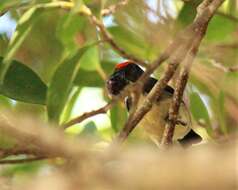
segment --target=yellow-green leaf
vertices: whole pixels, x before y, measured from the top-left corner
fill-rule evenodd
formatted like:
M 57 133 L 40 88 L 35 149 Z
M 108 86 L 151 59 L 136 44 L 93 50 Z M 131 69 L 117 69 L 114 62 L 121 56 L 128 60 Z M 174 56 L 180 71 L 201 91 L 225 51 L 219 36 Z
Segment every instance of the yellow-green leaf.
M 51 81 L 48 92 L 47 98 L 47 102 L 48 116 L 50 120 L 58 123 L 60 120 L 60 116 L 63 110 L 68 99 L 68 97 L 73 86 L 73 83 L 76 77 L 80 67 L 80 60 L 82 56 L 85 52 L 91 45 L 82 48 L 73 56 L 67 58 L 59 65 L 54 74 L 51 80 Z

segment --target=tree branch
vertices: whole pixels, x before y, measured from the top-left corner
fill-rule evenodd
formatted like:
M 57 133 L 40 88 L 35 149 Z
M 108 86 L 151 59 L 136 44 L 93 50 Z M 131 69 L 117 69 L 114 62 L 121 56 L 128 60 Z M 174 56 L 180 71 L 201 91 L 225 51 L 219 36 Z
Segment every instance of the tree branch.
M 26 154 L 27 155 L 37 155 L 39 152 L 32 148 L 24 148 L 23 146 L 19 145 L 16 146 L 11 148 L 0 148 L 0 159 L 2 159 L 9 156 L 16 155 Z
M 18 159 L 4 160 L 0 160 L 0 165 L 7 164 L 18 164 L 27 163 L 35 161 L 39 161 L 41 160 L 48 159 L 48 157 L 40 156 L 38 157 L 28 158 L 22 159 Z
M 206 27 L 202 27 L 202 29 L 200 35 L 196 37 L 191 48 L 186 56 L 186 58 L 184 61 L 184 65 L 180 75 L 177 81 L 174 94 L 173 97 L 172 103 L 169 110 L 169 118 L 166 124 L 161 143 L 163 147 L 167 147 L 172 144 L 173 134 L 174 136 L 174 130 L 177 123 L 178 116 L 180 105 L 182 101 L 183 97 L 183 95 L 187 82 L 189 76 L 189 72 L 193 62 L 194 58 L 195 58 L 198 51 L 199 46 L 204 35 L 205 35 Z
M 107 112 L 111 107 L 112 106 L 112 102 L 108 103 L 104 106 L 96 110 L 90 112 L 86 112 L 82 114 L 82 115 L 75 118 L 64 124 L 63 123 L 63 128 L 65 129 L 73 125 L 80 123 L 86 119 L 88 119 L 88 118 L 99 114 L 103 114 Z
M 202 30 L 206 29 L 207 25 L 217 9 L 224 1 L 225 0 L 220 0 L 208 1 L 211 3 L 209 4 L 207 0 L 205 0 L 204 3 L 210 5 L 204 8 L 202 3 L 201 5 L 202 5 L 199 9 L 196 17 L 192 25 L 188 26 L 184 33 L 186 35 L 188 31 L 192 31 L 192 35 L 190 34 L 191 37 L 189 38 L 183 47 L 176 51 L 178 57 L 171 61 L 166 70 L 165 73 L 161 79 L 156 84 L 151 91 L 147 96 L 147 97 L 141 106 L 136 110 L 135 114 L 133 114 L 132 118 L 129 118 L 121 132 L 118 136 L 116 140 L 118 142 L 122 142 L 127 138 L 130 133 L 136 126 L 144 116 L 151 108 L 156 99 L 158 99 L 161 95 L 163 90 L 167 84 L 168 82 L 172 77 L 181 61 L 183 61 L 184 58 L 188 51 L 189 51 L 193 41 L 193 37 Z M 153 65 L 155 70 L 159 64 L 160 66 L 161 62 L 160 61 Z M 166 58 L 170 56 L 165 53 L 164 54 Z M 162 60 L 165 59 L 160 57 L 158 60 Z M 150 70 L 153 72 L 153 69 Z M 198 45 L 200 44 L 199 42 Z
M 38 121 L 24 117 L 18 119 L 14 116 L 8 113 L 2 113 L 0 119 L 0 128 L 3 133 L 12 137 L 18 142 L 20 143 L 17 153 L 31 153 L 33 152 L 25 152 L 26 148 L 22 147 L 21 145 L 29 146 L 34 148 L 33 154 L 37 157 L 62 157 L 68 159 L 79 157 L 84 157 L 84 155 L 88 150 L 91 143 L 85 140 L 67 139 L 63 131 L 58 128 L 46 126 L 42 123 Z M 11 152 L 15 154 L 16 151 L 10 151 L 8 154 Z M 22 150 L 19 149 L 22 148 Z
M 117 43 L 114 40 L 111 35 L 106 29 L 102 21 L 100 21 L 97 17 L 92 14 L 91 14 L 87 16 L 89 16 L 89 18 L 94 25 L 98 27 L 104 40 L 109 43 L 114 50 L 120 54 L 123 58 L 128 59 L 144 67 L 147 67 L 147 63 L 144 61 L 139 59 L 132 55 L 127 53 L 123 48 L 119 47 Z
M 120 8 L 126 5 L 127 3 L 128 5 L 129 0 L 122 0 L 118 2 L 117 3 L 110 6 L 109 7 L 102 10 L 101 13 L 102 16 L 107 16 L 111 14 L 113 14 Z
M 226 67 L 222 64 L 215 61 L 216 60 L 211 60 L 211 62 L 212 66 L 213 66 L 218 69 L 224 72 L 238 72 L 238 65 L 230 67 Z
M 219 11 L 215 14 L 222 16 L 231 20 L 231 21 L 238 22 L 238 18 L 237 17 L 230 14 L 227 14 L 223 12 Z

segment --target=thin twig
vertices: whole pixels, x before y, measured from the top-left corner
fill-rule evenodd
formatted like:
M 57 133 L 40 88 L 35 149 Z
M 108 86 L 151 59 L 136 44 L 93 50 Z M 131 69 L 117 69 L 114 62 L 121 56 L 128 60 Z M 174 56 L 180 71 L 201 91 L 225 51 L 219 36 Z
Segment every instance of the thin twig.
M 147 63 L 144 61 L 137 58 L 133 55 L 129 54 L 115 42 L 111 35 L 106 29 L 102 21 L 101 21 L 95 16 L 91 14 L 89 17 L 91 21 L 94 25 L 98 27 L 104 40 L 106 40 L 116 52 L 118 52 L 123 58 L 128 59 L 135 62 L 136 63 L 144 67 L 147 67 Z
M 238 47 L 238 42 L 234 42 L 232 43 L 228 43 L 218 44 L 213 47 L 217 48 L 226 48 L 237 49 Z
M 112 104 L 112 102 L 111 102 L 109 103 L 108 103 L 104 106 L 96 110 L 94 110 L 90 112 L 86 112 L 79 116 L 75 118 L 64 124 L 63 123 L 63 128 L 65 129 L 73 125 L 80 123 L 86 119 L 93 116 L 100 114 L 104 114 L 105 113 L 111 108 Z
M 211 62 L 212 66 L 213 66 L 220 70 L 224 72 L 238 72 L 238 64 L 237 66 L 227 67 L 226 67 L 220 63 L 216 62 L 215 60 L 211 60 Z
M 230 14 L 227 14 L 220 11 L 219 11 L 215 14 L 222 16 L 231 20 L 231 21 L 238 22 L 238 18 L 237 17 Z
M 132 55 L 127 52 L 115 42 L 113 38 L 104 25 L 104 23 L 96 17 L 96 16 L 89 12 L 85 14 L 82 12 L 85 16 L 89 16 L 88 17 L 93 24 L 99 29 L 101 34 L 103 38 L 115 51 L 119 53 L 119 55 L 126 59 L 133 61 L 138 64 L 146 68 L 148 65 L 145 61 L 138 58 L 133 55 Z M 125 5 L 129 2 L 127 0 L 123 0 L 125 1 L 122 1 L 117 4 L 115 4 L 111 10 L 105 9 L 101 11 L 101 14 L 104 15 L 112 14 L 116 10 L 118 6 L 120 7 Z
M 39 161 L 41 160 L 48 159 L 48 157 L 40 156 L 38 157 L 28 158 L 20 159 L 4 160 L 0 160 L 0 165 L 7 164 L 18 164 L 27 163 L 35 161 Z
M 126 5 L 127 3 L 128 5 L 129 0 L 122 0 L 117 3 L 110 6 L 109 7 L 102 10 L 101 13 L 102 16 L 107 16 L 111 14 L 113 14 L 120 8 Z

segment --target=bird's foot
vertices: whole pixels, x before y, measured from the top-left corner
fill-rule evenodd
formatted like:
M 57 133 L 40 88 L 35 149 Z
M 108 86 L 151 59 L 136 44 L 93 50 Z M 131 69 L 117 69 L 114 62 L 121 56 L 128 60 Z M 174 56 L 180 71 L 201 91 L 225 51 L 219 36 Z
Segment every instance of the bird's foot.
M 179 118 L 177 119 L 175 124 L 178 125 L 187 126 L 187 122 L 186 122 L 183 120 Z M 167 114 L 166 118 L 165 116 L 165 121 L 168 122 L 169 120 L 169 115 Z

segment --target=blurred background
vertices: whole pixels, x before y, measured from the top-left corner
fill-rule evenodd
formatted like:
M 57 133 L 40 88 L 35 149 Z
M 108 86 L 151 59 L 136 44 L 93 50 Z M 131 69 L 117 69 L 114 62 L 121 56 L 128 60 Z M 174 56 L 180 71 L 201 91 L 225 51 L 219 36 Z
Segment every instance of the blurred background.
M 187 89 L 190 105 L 190 110 L 195 120 L 194 125 L 201 125 L 208 130 L 211 136 L 226 135 L 236 130 L 238 121 L 238 84 L 238 72 L 233 72 L 228 69 L 237 66 L 238 29 L 237 4 L 236 0 L 227 0 L 222 6 L 209 24 L 208 30 L 192 69 Z M 129 53 L 141 59 L 149 61 L 155 60 L 166 47 L 176 34 L 192 21 L 196 13 L 196 7 L 202 1 L 192 0 L 188 1 L 162 0 L 131 0 L 128 4 L 119 8 L 113 15 L 109 15 L 102 18 L 107 29 L 111 34 L 118 45 L 123 48 Z M 58 8 L 58 9 L 41 10 L 36 19 L 29 19 L 26 27 L 31 28 L 12 58 L 32 69 L 48 87 L 58 66 L 68 57 L 73 54 L 81 47 L 100 39 L 99 33 L 95 26 L 85 17 Z M 114 65 L 124 59 L 106 43 L 102 43 L 97 46 L 88 49 L 80 61 L 80 68 L 60 117 L 60 123 L 64 122 L 85 112 L 97 109 L 109 100 L 105 91 L 105 79 L 113 70 Z M 51 2 L 46 0 L 30 1 L 11 0 L 0 2 L 1 15 L 0 20 L 0 54 L 3 58 L 8 50 L 7 45 L 12 37 L 17 24 L 29 7 L 33 7 L 35 4 Z M 89 125 L 92 130 L 100 136 L 105 132 L 106 136 L 110 139 L 122 126 L 126 118 L 125 110 L 119 103 L 106 115 L 95 116 L 77 126 L 72 127 L 69 132 L 78 133 Z M 19 101 L 10 98 L 9 94 L 1 95 L 1 107 L 23 112 L 34 114 L 41 118 L 47 120 L 47 114 L 45 105 L 28 104 L 28 100 Z M 86 0 L 86 4 L 96 16 L 102 7 L 107 7 L 118 2 L 111 0 L 104 1 L 94 0 Z M 158 79 L 166 64 L 166 63 L 154 73 Z
M 41 120 L 61 124 L 86 112 L 97 109 L 105 105 L 109 100 L 105 87 L 105 80 L 113 72 L 115 64 L 124 60 L 108 43 L 104 42 L 89 46 L 83 53 L 79 53 L 80 49 L 101 39 L 99 30 L 85 16 L 77 14 L 77 8 L 87 6 L 104 24 L 117 44 L 130 54 L 147 62 L 151 62 L 157 58 L 180 31 L 192 22 L 196 14 L 196 8 L 203 1 L 199 0 L 130 0 L 126 5 L 118 7 L 115 13 L 101 17 L 99 11 L 119 2 L 115 0 L 74 0 L 75 6 L 71 11 L 60 8 L 48 8 L 34 9 L 39 4 L 56 3 L 61 1 L 53 0 L 0 0 L 0 62 L 2 70 L 4 64 L 11 62 L 9 69 L 5 76 L 4 82 L 0 87 L 0 109 L 32 116 Z M 186 90 L 186 96 L 193 119 L 193 125 L 197 127 L 198 132 L 207 140 L 214 143 L 219 139 L 226 139 L 235 134 L 238 128 L 238 2 L 234 0 L 226 0 L 211 21 L 191 70 L 189 81 Z M 67 129 L 67 133 L 77 137 L 92 136 L 98 142 L 109 143 L 123 126 L 127 118 L 126 110 L 123 104 L 119 102 L 106 114 L 97 115 Z M 143 143 L 152 144 L 140 129 L 136 129 L 129 138 L 128 143 Z M 11 176 L 18 171 L 23 172 L 37 168 L 39 164 L 33 164 L 7 168 L 3 171 L 4 175 Z M 166 61 L 153 75 L 159 79 L 167 65 Z M 9 146 L 3 134 L 1 134 L 0 147 Z M 72 65 L 75 58 L 78 65 Z M 48 172 L 46 166 L 44 172 Z M 80 58 L 76 59 L 79 54 Z

